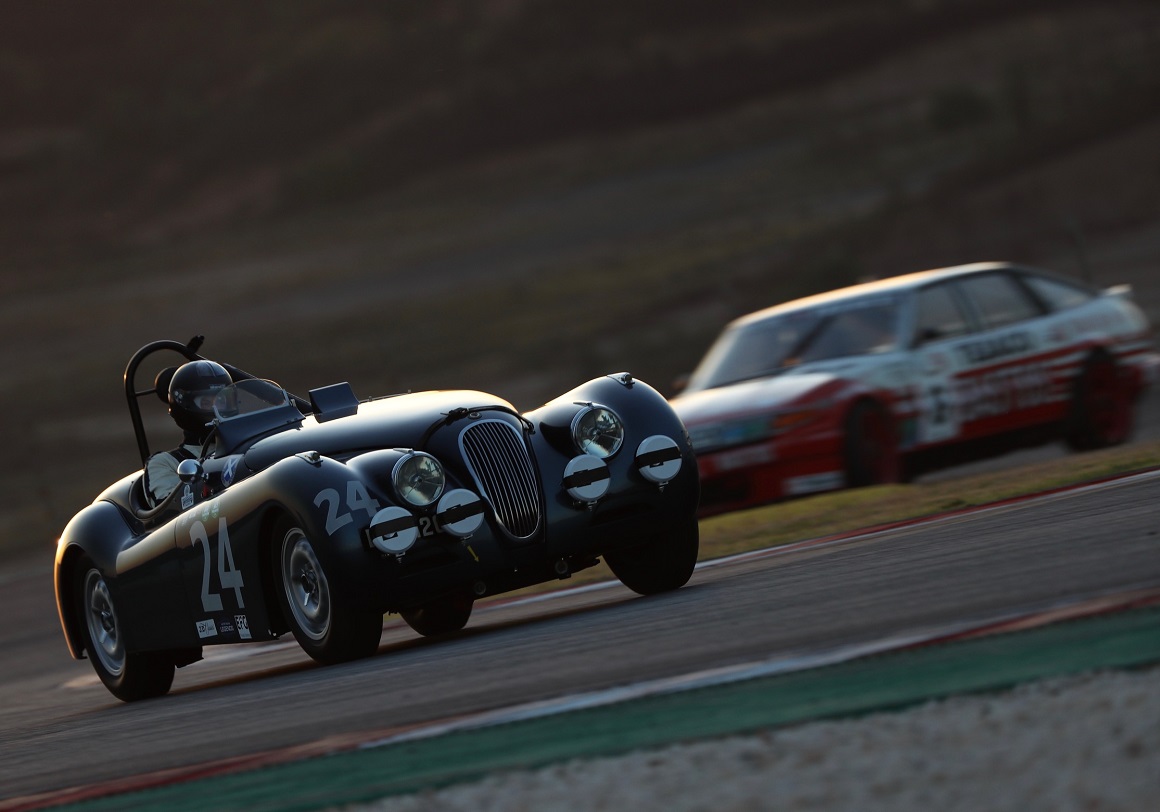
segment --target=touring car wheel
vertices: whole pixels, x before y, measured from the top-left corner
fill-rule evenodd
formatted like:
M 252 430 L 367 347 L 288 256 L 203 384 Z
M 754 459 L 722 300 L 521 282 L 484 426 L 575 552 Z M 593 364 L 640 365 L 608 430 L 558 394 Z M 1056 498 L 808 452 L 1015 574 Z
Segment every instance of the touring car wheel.
M 1105 352 L 1098 352 L 1089 357 L 1076 380 L 1065 440 L 1072 450 L 1089 450 L 1120 444 L 1130 436 L 1134 421 L 1134 407 L 1130 392 L 1114 359 Z
M 856 487 L 895 482 L 899 480 L 901 472 L 896 433 L 892 418 L 887 409 L 875 401 L 863 400 L 856 403 L 846 417 L 844 446 L 847 487 Z
M 172 656 L 164 652 L 128 652 L 125 646 L 123 631 L 111 593 L 103 575 L 89 560 L 84 559 L 78 568 L 77 595 L 79 609 L 82 615 L 80 626 L 86 651 L 96 673 L 108 690 L 119 699 L 128 702 L 164 695 L 169 691 L 174 678 L 175 666 Z
M 447 599 L 443 601 L 418 608 L 401 610 L 400 615 L 413 630 L 424 636 L 431 637 L 449 634 L 464 629 L 472 613 L 474 600 L 468 593 Z
M 279 546 L 275 562 L 280 605 L 295 638 L 308 656 L 322 663 L 338 663 L 370 656 L 377 651 L 382 631 L 382 615 L 349 604 L 331 582 L 309 537 L 301 528 L 285 522 L 276 536 Z
M 606 553 L 604 558 L 610 569 L 625 586 L 639 594 L 650 595 L 678 589 L 687 583 L 696 565 L 699 549 L 699 525 L 694 519 L 683 525 L 674 533 L 659 535 L 642 544 Z

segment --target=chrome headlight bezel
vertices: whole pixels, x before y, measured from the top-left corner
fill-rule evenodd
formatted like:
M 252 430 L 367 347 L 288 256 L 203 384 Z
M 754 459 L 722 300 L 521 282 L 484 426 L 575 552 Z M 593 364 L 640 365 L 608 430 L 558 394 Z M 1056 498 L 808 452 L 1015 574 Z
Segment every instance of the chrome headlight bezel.
M 392 468 L 391 480 L 394 491 L 400 501 L 413 507 L 424 508 L 436 503 L 442 494 L 446 485 L 446 477 L 442 464 L 433 456 L 424 452 L 412 451 L 400 458 Z
M 625 442 L 625 425 L 618 414 L 608 407 L 598 404 L 589 403 L 584 405 L 572 419 L 570 428 L 573 442 L 578 452 L 602 459 L 608 459 L 616 455 Z

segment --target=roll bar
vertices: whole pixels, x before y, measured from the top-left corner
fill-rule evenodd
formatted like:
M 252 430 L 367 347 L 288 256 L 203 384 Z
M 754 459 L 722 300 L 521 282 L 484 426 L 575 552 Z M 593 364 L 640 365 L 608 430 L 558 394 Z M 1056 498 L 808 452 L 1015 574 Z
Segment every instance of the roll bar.
M 155 385 L 138 390 L 135 381 L 138 369 L 146 358 L 160 351 L 171 351 L 180 355 L 187 361 L 210 360 L 197 353 L 205 339 L 203 335 L 196 335 L 184 344 L 175 340 L 161 340 L 150 342 L 136 351 L 127 364 L 124 374 L 124 388 L 143 467 L 151 455 L 140 411 L 139 398 L 157 394 Z M 229 364 L 218 362 L 225 368 L 235 382 L 240 380 L 253 379 L 257 377 Z M 305 414 L 311 414 L 314 410 L 309 400 L 290 394 L 291 399 L 295 406 Z

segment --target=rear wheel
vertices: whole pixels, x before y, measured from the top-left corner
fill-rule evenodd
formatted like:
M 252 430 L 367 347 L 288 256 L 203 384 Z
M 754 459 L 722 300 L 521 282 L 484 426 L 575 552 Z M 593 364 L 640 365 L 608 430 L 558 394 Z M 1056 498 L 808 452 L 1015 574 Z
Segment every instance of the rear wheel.
M 420 608 L 401 610 L 400 614 L 406 623 L 415 631 L 424 636 L 432 637 L 444 635 L 459 631 L 465 627 L 473 611 L 473 598 L 469 595 L 465 594 L 452 597 Z
M 94 669 L 104 685 L 117 698 L 127 702 L 164 695 L 168 692 L 174 679 L 175 665 L 172 655 L 166 652 L 130 652 L 126 650 L 122 628 L 111 593 L 103 575 L 88 559 L 83 559 L 78 568 L 79 577 L 76 584 L 78 604 L 82 617 L 80 626 L 84 640 L 84 645 Z
M 846 417 L 844 445 L 847 487 L 859 487 L 900 481 L 901 472 L 896 430 L 891 416 L 887 409 L 875 401 L 863 400 L 856 403 Z
M 1065 440 L 1072 450 L 1089 450 L 1120 444 L 1130 436 L 1134 421 L 1134 410 L 1131 395 L 1120 369 L 1113 358 L 1105 352 L 1098 352 L 1089 357 L 1076 381 Z
M 350 605 L 331 583 L 310 538 L 301 528 L 286 521 L 275 535 L 279 545 L 275 559 L 276 575 L 281 607 L 295 638 L 306 653 L 315 660 L 325 663 L 337 663 L 369 656 L 377 651 L 382 631 L 382 618 L 380 614 Z
M 631 590 L 643 595 L 655 594 L 677 589 L 686 584 L 691 576 L 696 564 L 699 550 L 699 528 L 697 520 L 693 519 L 678 528 L 675 532 L 656 536 L 644 543 L 620 550 L 610 551 L 604 555 L 605 562 L 620 581 Z

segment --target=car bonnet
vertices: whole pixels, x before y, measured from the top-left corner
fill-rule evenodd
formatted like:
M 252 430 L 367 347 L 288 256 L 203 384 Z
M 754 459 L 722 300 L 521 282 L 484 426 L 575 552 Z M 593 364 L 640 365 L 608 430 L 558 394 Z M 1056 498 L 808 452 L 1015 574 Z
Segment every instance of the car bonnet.
M 835 380 L 836 376 L 828 373 L 783 374 L 777 377 L 758 379 L 681 395 L 671 401 L 673 407 L 687 427 L 754 412 L 773 410 L 793 403 L 814 390 Z

